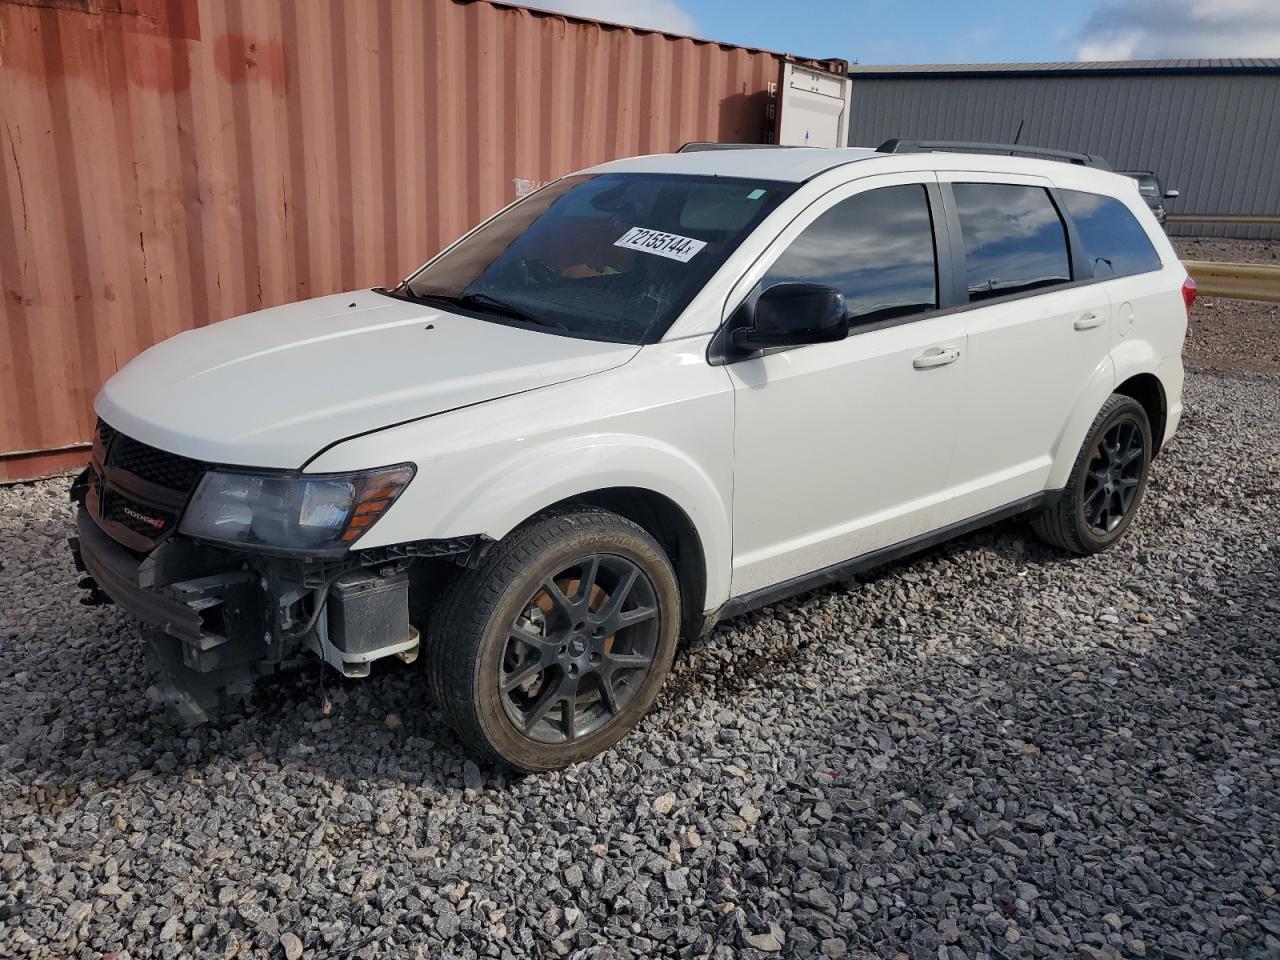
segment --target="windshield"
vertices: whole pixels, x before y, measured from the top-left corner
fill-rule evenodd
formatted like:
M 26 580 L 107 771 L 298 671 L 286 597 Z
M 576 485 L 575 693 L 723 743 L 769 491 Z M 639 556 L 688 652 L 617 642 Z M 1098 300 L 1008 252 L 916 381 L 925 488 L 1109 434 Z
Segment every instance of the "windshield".
M 727 257 L 771 210 L 795 189 L 795 184 L 702 176 L 622 173 L 572 176 L 553 183 L 512 206 L 417 273 L 392 293 L 414 299 L 439 300 L 487 320 L 591 339 L 636 344 L 656 342 Z

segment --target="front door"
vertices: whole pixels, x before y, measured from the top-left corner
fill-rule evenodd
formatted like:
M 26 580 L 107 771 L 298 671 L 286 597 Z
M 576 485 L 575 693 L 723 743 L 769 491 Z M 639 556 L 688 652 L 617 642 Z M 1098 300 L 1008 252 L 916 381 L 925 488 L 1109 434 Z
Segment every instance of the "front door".
M 852 328 L 846 340 L 768 353 L 727 366 L 735 389 L 734 550 L 732 594 L 741 596 L 924 533 L 934 528 L 939 502 L 946 497 L 967 361 L 963 314 L 938 315 L 939 288 L 934 226 L 937 184 L 921 182 L 922 173 L 857 180 L 818 201 L 782 233 L 763 260 L 756 292 L 778 282 L 803 281 L 826 284 L 844 293 Z

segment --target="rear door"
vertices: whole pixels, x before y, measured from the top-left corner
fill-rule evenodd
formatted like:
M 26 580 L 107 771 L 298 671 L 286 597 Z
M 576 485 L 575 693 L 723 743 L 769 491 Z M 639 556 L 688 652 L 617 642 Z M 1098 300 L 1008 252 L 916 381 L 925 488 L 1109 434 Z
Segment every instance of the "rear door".
M 940 286 L 948 293 L 949 275 L 940 285 L 932 220 L 945 232 L 932 173 L 866 178 L 832 192 L 809 208 L 786 229 L 738 289 L 760 291 L 778 282 L 805 281 L 833 286 L 845 295 L 852 333 L 842 341 L 769 352 L 727 366 L 735 391 L 734 549 L 733 594 L 738 597 L 932 530 L 946 487 L 965 380 L 964 315 L 939 313 Z
M 959 441 L 952 466 L 956 496 L 946 505 L 946 522 L 962 520 L 1011 504 L 1046 488 L 1054 449 L 1079 396 L 1099 369 L 1109 366 L 1111 304 L 1103 284 L 1093 283 L 1081 264 L 1072 264 L 1070 234 L 1047 181 L 1042 178 L 957 172 L 939 174 L 949 205 L 952 234 L 960 238 L 954 255 L 962 264 L 962 296 L 967 297 L 968 383 L 959 424 Z

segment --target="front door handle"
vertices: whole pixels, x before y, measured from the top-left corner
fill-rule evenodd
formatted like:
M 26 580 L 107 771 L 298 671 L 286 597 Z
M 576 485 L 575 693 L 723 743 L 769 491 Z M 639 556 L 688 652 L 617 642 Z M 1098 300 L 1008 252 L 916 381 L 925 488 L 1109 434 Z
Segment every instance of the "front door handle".
M 1104 318 L 1099 314 L 1091 312 L 1082 315 L 1076 319 L 1073 325 L 1075 330 L 1080 331 L 1088 330 L 1099 326 L 1104 322 Z
M 961 355 L 959 348 L 931 348 L 913 360 L 913 367 L 918 370 L 928 369 L 943 366 L 955 362 Z

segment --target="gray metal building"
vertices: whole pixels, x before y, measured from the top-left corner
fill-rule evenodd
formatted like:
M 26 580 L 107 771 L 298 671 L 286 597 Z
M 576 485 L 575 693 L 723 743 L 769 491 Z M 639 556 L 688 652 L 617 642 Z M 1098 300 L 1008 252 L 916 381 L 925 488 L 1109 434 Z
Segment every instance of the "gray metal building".
M 850 144 L 874 146 L 892 137 L 1010 142 L 1100 154 L 1116 169 L 1152 170 L 1182 195 L 1168 203 L 1170 234 L 1280 238 L 1280 58 L 1270 59 L 1182 60 L 965 65 L 853 66 Z

